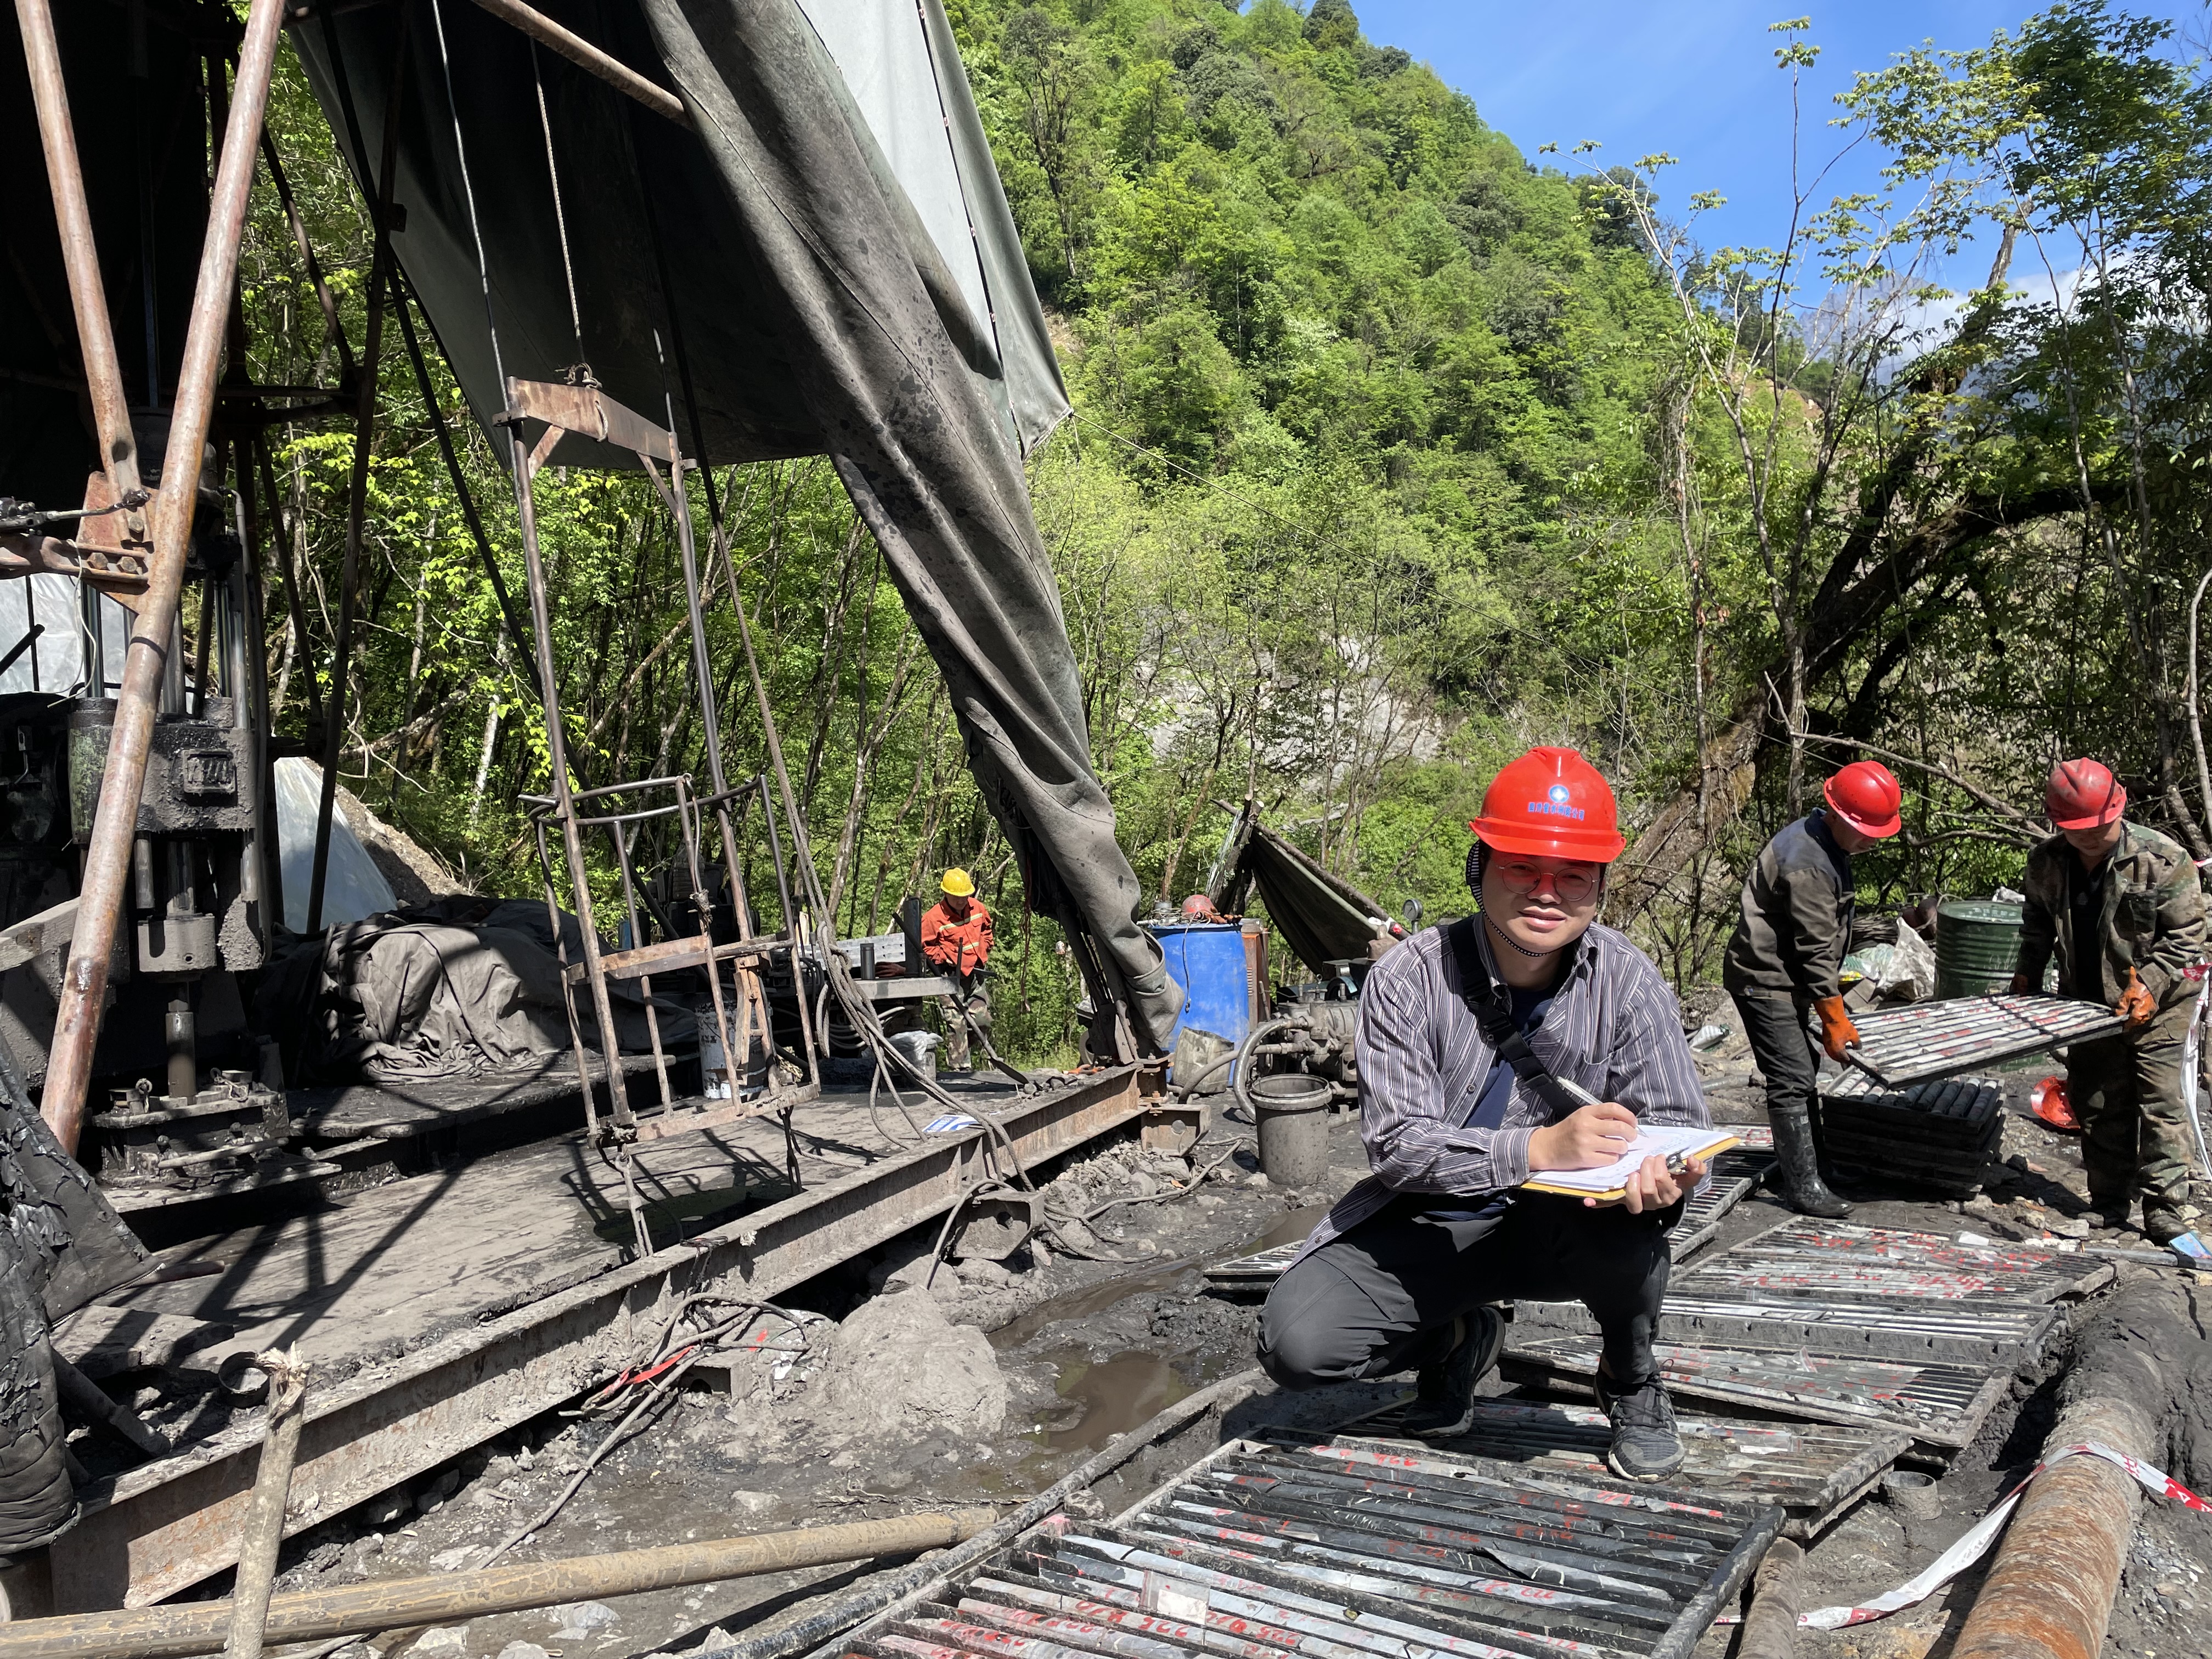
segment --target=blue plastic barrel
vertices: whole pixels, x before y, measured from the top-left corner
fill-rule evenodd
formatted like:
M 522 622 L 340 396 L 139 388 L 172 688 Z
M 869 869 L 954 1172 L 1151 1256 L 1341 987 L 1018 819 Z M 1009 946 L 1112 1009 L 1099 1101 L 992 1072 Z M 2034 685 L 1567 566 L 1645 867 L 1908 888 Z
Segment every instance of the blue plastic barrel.
M 1167 972 L 1186 995 L 1170 1043 L 1187 1027 L 1209 1032 L 1233 1044 L 1241 1042 L 1250 1030 L 1252 1000 L 1246 949 L 1240 927 L 1235 924 L 1176 923 L 1148 926 L 1147 930 L 1163 948 Z

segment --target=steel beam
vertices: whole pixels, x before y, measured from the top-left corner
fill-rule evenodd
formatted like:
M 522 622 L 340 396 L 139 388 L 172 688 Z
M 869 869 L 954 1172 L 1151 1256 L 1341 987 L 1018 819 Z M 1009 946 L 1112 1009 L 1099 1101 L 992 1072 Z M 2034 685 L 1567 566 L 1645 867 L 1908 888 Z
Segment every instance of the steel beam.
M 109 972 L 110 947 L 120 919 L 159 695 L 172 650 L 203 452 L 215 401 L 216 383 L 284 0 L 254 0 L 238 58 L 234 93 L 213 191 L 166 453 L 165 478 L 152 514 L 153 560 L 127 652 L 98 808 L 85 854 L 76 930 L 64 974 L 41 1111 L 67 1152 L 76 1147 Z M 43 0 L 18 0 L 19 15 L 27 20 L 46 15 Z
M 947 1211 L 985 1171 L 987 1131 L 930 1137 L 925 1148 L 878 1164 L 480 1325 L 448 1334 L 393 1365 L 374 1365 L 320 1392 L 305 1426 L 287 1519 L 288 1533 L 307 1528 L 574 1397 L 622 1365 L 669 1300 L 716 1279 L 757 1297 L 773 1297 Z M 256 1425 L 81 1492 L 83 1518 L 47 1552 L 52 1612 L 145 1606 L 234 1564 L 252 1481 L 261 1429 Z M 1162 1092 L 1159 1071 L 1125 1067 L 1021 1103 L 994 1120 L 1029 1169 L 1139 1117 Z M 28 1577 L 7 1587 L 21 1613 L 33 1612 L 40 1587 Z

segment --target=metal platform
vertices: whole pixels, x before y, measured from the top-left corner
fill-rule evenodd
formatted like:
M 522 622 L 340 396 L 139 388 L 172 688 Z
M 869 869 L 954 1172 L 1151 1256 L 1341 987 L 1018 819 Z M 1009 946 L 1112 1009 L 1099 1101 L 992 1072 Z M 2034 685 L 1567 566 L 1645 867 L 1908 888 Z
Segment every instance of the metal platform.
M 1798 1348 L 1667 1344 L 1655 1349 L 1662 1374 L 1674 1394 L 1809 1421 L 1894 1427 L 1908 1431 L 1918 1443 L 1945 1452 L 1965 1447 L 2009 1386 L 2014 1367 L 1970 1362 L 1903 1360 L 1812 1353 Z M 1509 1380 L 1587 1389 L 1597 1370 L 1601 1346 L 1595 1334 L 1530 1332 L 1509 1334 L 1502 1370 Z
M 2112 1010 L 2098 1003 L 2037 995 L 1991 994 L 1871 1010 L 1855 1016 L 1860 1042 L 1846 1051 L 1848 1058 L 1879 1083 L 1892 1086 L 1954 1075 L 1969 1068 L 2118 1032 L 2121 1024 Z
M 1912 1439 L 1900 1430 L 1821 1425 L 1773 1425 L 1681 1413 L 1677 1423 L 1688 1461 L 1669 1485 L 1782 1508 L 1787 1515 L 1784 1536 L 1814 1537 L 1843 1509 L 1873 1486 Z M 1540 1401 L 1498 1398 L 1476 1401 L 1474 1425 L 1467 1435 L 1438 1441 L 1407 1439 L 1395 1434 L 1402 1405 L 1395 1405 L 1312 1444 L 1360 1462 L 1417 1469 L 1431 1464 L 1449 1470 L 1435 1455 L 1483 1459 L 1586 1479 L 1607 1480 L 1608 1419 L 1594 1408 Z
M 153 1285 L 108 1299 L 133 1309 L 234 1327 L 234 1348 L 297 1341 L 318 1369 L 285 1522 L 288 1533 L 311 1526 L 568 1400 L 624 1362 L 667 1299 L 716 1280 L 769 1297 L 944 1213 L 984 1171 L 983 1129 L 931 1137 L 919 1150 L 898 1151 L 874 1132 L 863 1098 L 828 1097 L 798 1109 L 797 1131 L 822 1184 L 748 1211 L 747 1177 L 781 1174 L 783 1135 L 773 1121 L 727 1125 L 641 1146 L 635 1164 L 659 1221 L 653 1255 L 636 1257 L 616 1173 L 577 1137 L 372 1188 L 340 1205 L 212 1242 L 198 1255 L 221 1266 L 218 1276 Z M 251 1422 L 79 1492 L 84 1516 L 46 1552 L 22 1559 L 3 1580 L 15 1607 L 67 1611 L 145 1605 L 233 1565 L 258 1457 L 260 1425 Z M 980 1097 L 1029 1168 L 1145 1116 L 1159 1098 L 1159 1073 L 1124 1066 L 1036 1096 Z
M 1303 1653 L 1321 1659 L 1598 1653 L 1680 1659 L 1736 1594 L 1784 1521 L 1775 1506 L 1431 1452 L 1391 1467 L 1337 1448 L 1238 1439 L 1221 1448 L 1106 1525 L 1059 1515 L 816 1653 L 882 1659 L 1071 1659 L 1075 1653 L 1151 1659 Z

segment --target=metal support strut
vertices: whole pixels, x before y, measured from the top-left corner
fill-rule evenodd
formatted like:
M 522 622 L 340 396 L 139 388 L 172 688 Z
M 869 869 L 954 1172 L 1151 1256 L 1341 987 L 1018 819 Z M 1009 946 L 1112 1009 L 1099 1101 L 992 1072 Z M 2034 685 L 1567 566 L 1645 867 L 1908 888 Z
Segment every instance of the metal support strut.
M 197 493 L 197 476 L 209 428 L 260 131 L 283 12 L 283 0 L 254 0 L 240 48 L 171 420 L 164 482 L 150 514 L 153 551 L 147 586 L 127 648 L 98 807 L 85 855 L 76 923 L 61 990 L 41 1111 L 65 1149 L 74 1152 L 81 1133 L 86 1091 L 107 984 L 110 949 L 125 900 L 132 845 L 159 699 L 172 653 Z M 55 191 L 66 246 L 82 240 L 70 257 L 71 283 L 89 380 L 115 362 L 104 303 L 90 283 L 79 282 L 78 258 L 92 255 L 88 220 L 72 225 L 70 204 L 82 207 L 82 188 L 63 97 L 47 0 L 16 0 L 27 48 L 33 55 L 41 125 Z M 114 470 L 121 441 L 100 412 L 104 458 Z

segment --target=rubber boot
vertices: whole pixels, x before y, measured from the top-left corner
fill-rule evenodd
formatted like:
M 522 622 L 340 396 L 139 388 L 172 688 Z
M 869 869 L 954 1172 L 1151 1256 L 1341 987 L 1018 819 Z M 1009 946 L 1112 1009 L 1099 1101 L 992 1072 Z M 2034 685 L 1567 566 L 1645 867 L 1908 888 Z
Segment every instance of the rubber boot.
M 1829 1188 L 1821 1176 L 1809 1115 L 1802 1107 L 1768 1109 L 1778 1155 L 1780 1190 L 1786 1204 L 1800 1213 L 1823 1218 L 1841 1219 L 1851 1213 L 1851 1206 Z

